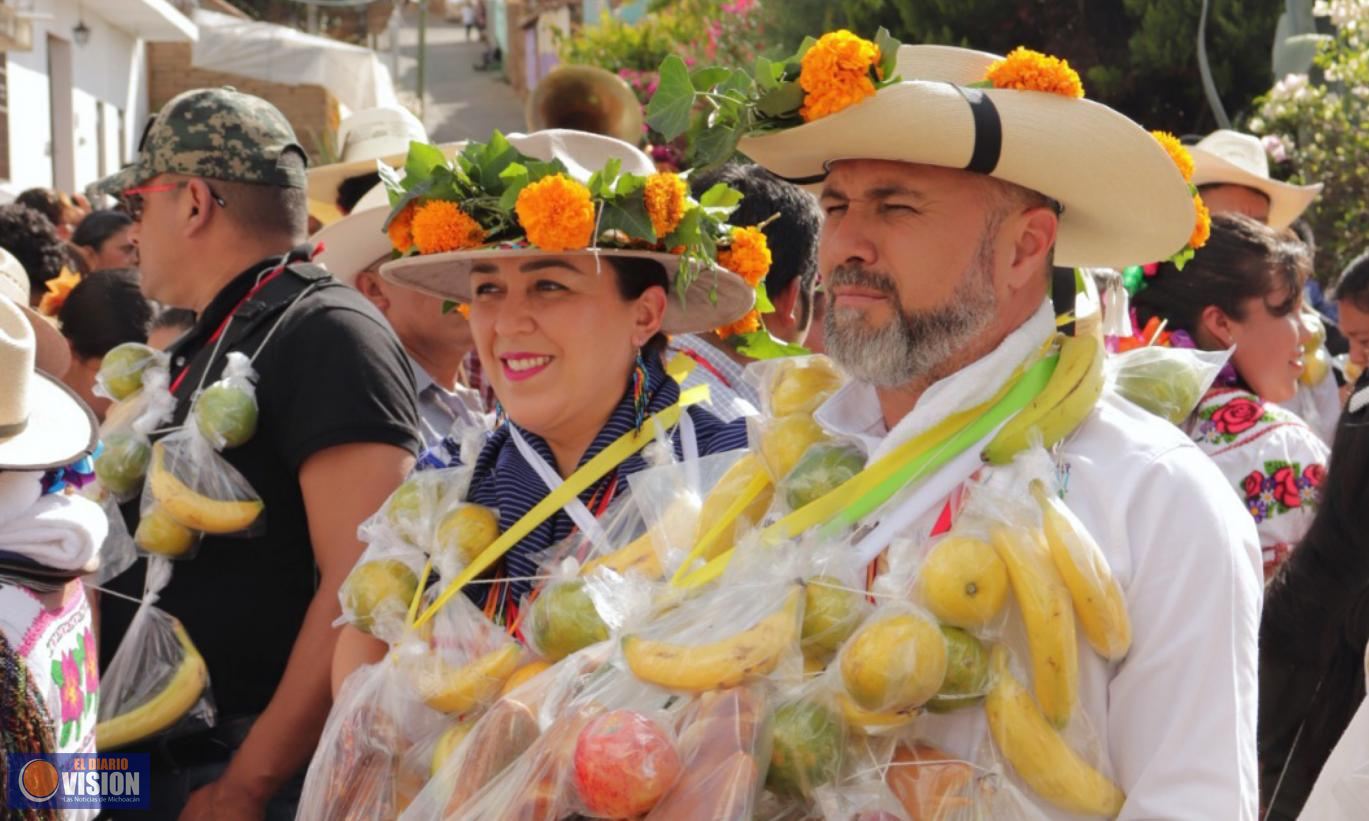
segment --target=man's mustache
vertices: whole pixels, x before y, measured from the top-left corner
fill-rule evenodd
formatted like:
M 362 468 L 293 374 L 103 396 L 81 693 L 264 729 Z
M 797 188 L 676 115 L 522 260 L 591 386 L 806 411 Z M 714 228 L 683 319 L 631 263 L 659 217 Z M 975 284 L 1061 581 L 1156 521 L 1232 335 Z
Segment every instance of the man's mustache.
M 824 277 L 824 289 L 829 290 L 836 287 L 851 286 L 866 288 L 877 291 L 887 296 L 896 297 L 898 293 L 897 285 L 893 278 L 883 273 L 870 270 L 859 264 L 845 264 L 835 268 Z

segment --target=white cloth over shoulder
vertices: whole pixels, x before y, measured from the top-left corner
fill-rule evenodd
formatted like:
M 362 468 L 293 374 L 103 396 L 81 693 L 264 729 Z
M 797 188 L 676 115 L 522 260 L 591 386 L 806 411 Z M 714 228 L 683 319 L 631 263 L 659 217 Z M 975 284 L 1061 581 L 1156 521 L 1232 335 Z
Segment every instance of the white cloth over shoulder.
M 1092 415 L 1059 451 L 1068 476 L 1066 503 L 1096 538 L 1126 595 L 1134 642 L 1128 657 L 1115 665 L 1094 654 L 1080 635 L 1080 707 L 1108 760 L 1105 767 L 1127 795 L 1122 819 L 1256 819 L 1258 810 L 1256 744 L 1258 627 L 1263 595 L 1255 525 L 1221 473 L 1179 429 L 1107 391 Z M 861 439 L 875 458 L 954 412 L 985 402 L 1054 329 L 1047 305 L 993 353 L 929 388 L 913 411 L 886 434 L 874 390 L 869 385 L 849 384 L 818 411 L 817 419 L 828 431 Z M 928 743 L 969 760 L 980 760 L 990 740 L 982 710 L 920 718 L 921 735 Z M 921 552 L 939 510 L 934 508 L 905 533 Z M 1036 798 L 1029 788 L 1020 790 L 1047 819 L 1076 817 Z
M 108 534 L 108 518 L 100 505 L 81 496 L 62 494 L 39 495 L 41 488 L 41 473 L 7 473 L 0 475 L 0 551 L 22 556 L 50 568 L 88 573 L 98 569 L 98 550 Z

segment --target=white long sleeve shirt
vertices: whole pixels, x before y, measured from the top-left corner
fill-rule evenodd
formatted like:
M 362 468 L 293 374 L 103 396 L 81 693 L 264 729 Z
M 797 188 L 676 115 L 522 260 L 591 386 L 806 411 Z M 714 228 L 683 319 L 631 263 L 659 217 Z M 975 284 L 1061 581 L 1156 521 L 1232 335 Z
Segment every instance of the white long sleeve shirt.
M 1130 654 L 1119 663 L 1106 662 L 1079 638 L 1080 708 L 1066 737 L 1078 748 L 1089 741 L 1107 760 L 1087 755 L 1127 793 L 1122 819 L 1256 819 L 1258 808 L 1256 746 L 1258 625 L 1263 600 L 1258 540 L 1253 521 L 1222 474 L 1179 429 L 1108 391 L 1087 421 L 1060 449 L 1068 474 L 1066 503 L 1097 540 L 1125 594 L 1134 632 Z M 1055 328 L 1047 305 L 992 353 L 928 389 L 915 408 L 890 431 L 885 430 L 873 387 L 850 382 L 820 409 L 816 418 L 829 432 L 861 441 L 874 459 L 953 413 L 991 398 L 1014 370 L 1044 342 Z M 968 709 L 945 715 L 923 715 L 918 724 L 920 738 L 945 751 L 990 768 L 996 759 L 982 710 Z M 921 554 L 942 505 L 935 505 L 901 535 Z M 1004 767 L 1027 801 L 1047 819 L 1074 818 L 1035 795 Z M 1020 806 L 1003 816 L 1031 816 L 1030 808 Z

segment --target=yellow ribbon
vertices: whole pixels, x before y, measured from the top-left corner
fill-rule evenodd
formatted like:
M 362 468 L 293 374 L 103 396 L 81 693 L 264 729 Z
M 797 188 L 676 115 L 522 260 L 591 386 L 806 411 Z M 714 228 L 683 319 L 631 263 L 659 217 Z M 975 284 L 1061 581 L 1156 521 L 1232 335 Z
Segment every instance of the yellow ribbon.
M 502 534 L 484 551 L 464 569 L 414 623 L 416 627 L 425 623 L 468 583 L 491 566 L 536 527 L 548 519 L 591 485 L 655 439 L 656 425 L 666 430 L 677 424 L 685 408 L 709 399 L 708 386 L 699 386 L 683 392 L 675 404 L 647 418 L 641 429 L 628 431 L 569 476 L 562 485 L 549 494 Z

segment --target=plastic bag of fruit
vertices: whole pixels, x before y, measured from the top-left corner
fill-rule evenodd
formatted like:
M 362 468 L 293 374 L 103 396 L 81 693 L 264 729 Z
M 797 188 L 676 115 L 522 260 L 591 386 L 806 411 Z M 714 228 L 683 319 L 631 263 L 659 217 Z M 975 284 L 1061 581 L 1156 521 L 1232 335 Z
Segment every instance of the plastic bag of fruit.
M 135 544 L 148 554 L 177 559 L 191 558 L 202 534 L 222 536 L 254 534 L 264 527 L 264 505 L 260 497 L 238 470 L 228 463 L 194 425 L 188 425 L 152 445 L 149 466 L 141 501 L 141 518 L 134 535 Z
M 810 416 L 847 381 L 833 361 L 824 355 L 801 356 L 758 361 L 748 366 L 743 379 L 756 390 L 761 398 L 763 416 L 775 418 L 797 415 Z
M 309 766 L 299 805 L 300 818 L 361 819 L 394 818 L 417 797 L 429 774 L 426 762 L 408 752 L 431 745 L 433 734 L 445 726 L 442 714 L 431 709 L 416 697 L 394 655 L 389 655 L 378 663 L 357 668 L 346 678 L 330 713 L 317 750 Z
M 142 490 L 152 454 L 151 433 L 159 428 L 174 412 L 176 401 L 167 388 L 169 379 L 165 366 L 155 363 L 141 374 L 143 388 L 110 408 L 100 431 L 101 445 L 94 459 L 94 468 L 101 487 L 120 502 L 131 500 Z
M 102 359 L 100 369 L 96 377 L 93 392 L 97 395 L 119 403 L 127 401 L 145 387 L 145 374 L 154 369 L 167 370 L 169 356 L 141 343 L 131 342 L 118 345 L 110 350 Z
M 96 730 L 97 748 L 102 751 L 131 747 L 161 734 L 178 735 L 214 726 L 215 714 L 206 664 L 179 621 L 155 606 L 159 593 L 171 579 L 171 562 L 156 557 L 148 559 L 143 598 L 112 660 L 100 676 L 99 719 Z M 95 669 L 95 660 L 91 659 L 86 669 Z
M 811 444 L 778 483 L 778 495 L 782 500 L 786 511 L 797 510 L 826 495 L 857 475 L 866 467 L 867 459 L 864 450 L 854 442 L 840 439 L 825 439 Z
M 88 585 L 101 586 L 125 572 L 137 559 L 138 554 L 121 511 L 114 497 L 105 494 L 98 501 L 105 513 L 108 524 L 106 536 L 98 552 L 100 560 L 98 570 L 84 578 Z
M 640 617 L 651 605 L 652 582 L 634 574 L 624 576 L 605 567 L 595 567 L 583 575 L 576 572 L 577 564 L 569 559 L 548 569 L 550 577 L 522 603 L 521 633 L 529 649 L 542 659 L 554 663 L 581 650 L 620 634 L 626 624 Z
M 814 677 L 830 664 L 841 647 L 864 621 L 874 606 L 866 594 L 867 567 L 855 559 L 846 541 L 822 542 L 814 536 L 807 536 L 799 543 L 798 548 L 803 555 L 804 601 L 800 640 L 806 674 Z
M 841 646 L 836 658 L 824 674 L 837 705 L 846 721 L 857 732 L 872 735 L 901 731 L 915 720 L 920 710 L 940 694 L 947 677 L 949 648 L 947 636 L 933 616 L 905 599 L 890 598 L 881 600 Z
M 219 451 L 240 446 L 252 438 L 257 428 L 258 408 L 255 390 L 256 372 L 247 356 L 239 352 L 229 352 L 220 379 L 199 392 L 192 405 L 191 416 L 200 433 Z
M 499 534 L 498 512 L 465 502 L 472 470 L 467 466 L 414 472 L 395 490 L 381 507 L 359 527 L 359 537 L 370 544 L 379 541 L 403 541 L 429 555 L 448 572 L 444 575 L 453 575 Z
M 1107 372 L 1118 392 L 1130 401 L 1173 424 L 1182 426 L 1197 406 L 1230 358 L 1230 350 L 1208 351 L 1186 348 L 1151 346 L 1109 356 L 1106 361 Z
M 776 807 L 813 808 L 820 792 L 840 784 L 856 759 L 853 746 L 864 741 L 858 733 L 849 728 L 832 692 L 820 678 L 777 682 L 771 693 L 770 728 L 770 756 L 765 778 L 765 787 Z
M 771 758 L 770 699 L 766 687 L 758 684 L 703 693 L 692 701 L 680 721 L 678 747 L 682 765 L 682 776 L 645 817 L 653 821 L 691 821 L 702 818 L 723 819 L 745 819 L 753 817 L 763 791 Z
M 396 664 L 419 699 L 430 708 L 455 718 L 470 717 L 494 701 L 515 671 L 528 661 L 523 650 L 505 631 L 494 624 L 465 596 L 456 595 L 431 620 L 418 629 L 408 631 L 392 650 Z
M 426 557 L 421 550 L 406 541 L 391 537 L 372 540 L 339 588 L 342 615 L 334 625 L 349 624 L 362 631 L 393 645 L 405 634 L 408 613 L 418 592 Z
M 596 675 L 608 657 L 607 645 L 597 645 L 550 666 L 546 661 L 532 661 L 519 668 L 505 684 L 500 696 L 482 713 L 446 726 L 434 749 L 431 764 L 431 778 L 403 817 L 415 821 L 437 818 L 465 818 L 471 802 L 529 750 L 542 734 L 542 728 L 567 711 L 590 678 Z

